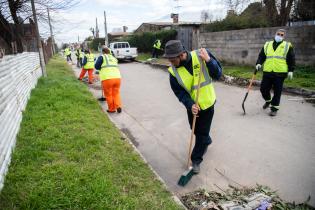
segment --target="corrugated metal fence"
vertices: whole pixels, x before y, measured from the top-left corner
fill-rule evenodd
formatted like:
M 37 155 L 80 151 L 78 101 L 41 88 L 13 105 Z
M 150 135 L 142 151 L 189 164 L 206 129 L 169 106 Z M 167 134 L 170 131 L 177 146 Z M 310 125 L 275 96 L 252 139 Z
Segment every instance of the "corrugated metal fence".
M 22 112 L 25 108 L 30 95 L 31 90 L 36 86 L 38 78 L 41 76 L 41 70 L 39 60 L 39 56 L 37 52 L 24 53 L 15 55 L 9 55 L 0 59 L 0 190 L 2 189 L 5 175 L 11 158 L 11 154 L 15 145 L 16 137 L 19 130 L 22 117 Z

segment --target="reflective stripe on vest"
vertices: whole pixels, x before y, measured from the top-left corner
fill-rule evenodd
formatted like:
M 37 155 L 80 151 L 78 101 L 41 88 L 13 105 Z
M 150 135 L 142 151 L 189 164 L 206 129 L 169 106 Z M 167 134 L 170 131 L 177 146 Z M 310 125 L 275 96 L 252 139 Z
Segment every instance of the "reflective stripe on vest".
M 116 58 L 111 55 L 107 54 L 102 56 L 103 58 L 103 62 L 101 68 L 100 75 L 100 79 L 101 81 L 109 79 L 120 78 L 121 78 L 120 72 L 118 68 L 118 62 Z
M 192 58 L 193 74 L 192 76 L 184 66 L 177 68 L 173 66 L 168 69 L 171 74 L 175 77 L 180 85 L 190 94 L 191 98 L 195 101 L 196 97 L 199 75 L 201 69 L 202 72 L 202 76 L 201 80 L 199 97 L 198 102 L 201 109 L 204 110 L 210 107 L 215 103 L 216 97 L 214 89 L 211 78 L 209 75 L 206 65 L 197 54 L 197 51 L 190 52 Z
M 292 45 L 288 42 L 284 41 L 277 47 L 276 51 L 274 51 L 273 46 L 273 41 L 269 41 L 271 42 L 266 42 L 264 46 L 264 50 L 266 57 L 266 61 L 265 61 L 263 66 L 264 72 L 271 72 L 284 73 L 288 72 L 288 66 L 286 62 L 287 53 L 288 53 L 290 45 Z
M 85 57 L 87 58 L 87 62 L 84 66 L 83 68 L 86 69 L 94 69 L 94 54 L 86 54 Z

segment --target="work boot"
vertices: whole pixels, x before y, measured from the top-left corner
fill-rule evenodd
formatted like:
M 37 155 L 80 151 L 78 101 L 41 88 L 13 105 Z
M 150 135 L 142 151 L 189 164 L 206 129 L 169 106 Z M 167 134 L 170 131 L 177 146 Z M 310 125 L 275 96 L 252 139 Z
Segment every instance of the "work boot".
M 269 114 L 271 116 L 276 116 L 277 115 L 277 111 L 275 110 L 271 110 Z
M 264 106 L 263 104 L 263 109 L 267 109 L 269 107 L 270 103 L 271 102 L 265 102 Z
M 98 101 L 106 101 L 106 98 L 104 97 L 100 97 L 102 98 L 98 98 Z
M 121 113 L 122 112 L 122 108 L 120 107 L 118 107 L 117 110 L 118 113 Z
M 193 169 L 192 169 L 195 174 L 198 174 L 200 171 L 200 164 L 194 163 L 192 165 Z

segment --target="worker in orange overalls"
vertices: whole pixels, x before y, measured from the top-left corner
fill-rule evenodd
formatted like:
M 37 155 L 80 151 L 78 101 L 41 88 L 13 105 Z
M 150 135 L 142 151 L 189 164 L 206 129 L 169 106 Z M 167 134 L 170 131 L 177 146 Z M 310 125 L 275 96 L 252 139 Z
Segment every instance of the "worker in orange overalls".
M 93 82 L 93 78 L 94 64 L 95 58 L 93 52 L 92 54 L 88 48 L 86 51 L 85 49 L 85 55 L 84 55 L 82 63 L 83 67 L 79 77 L 78 80 L 82 80 L 82 79 L 88 70 L 88 78 L 89 84 L 92 84 Z
M 107 112 L 111 113 L 115 113 L 116 111 L 120 114 L 122 110 L 120 94 L 121 76 L 120 71 L 118 67 L 118 61 L 115 57 L 111 55 L 110 50 L 108 47 L 103 47 L 102 50 L 103 55 L 99 56 L 95 64 L 95 68 L 101 71 L 99 73 L 102 84 L 103 91 L 108 105 L 108 109 Z

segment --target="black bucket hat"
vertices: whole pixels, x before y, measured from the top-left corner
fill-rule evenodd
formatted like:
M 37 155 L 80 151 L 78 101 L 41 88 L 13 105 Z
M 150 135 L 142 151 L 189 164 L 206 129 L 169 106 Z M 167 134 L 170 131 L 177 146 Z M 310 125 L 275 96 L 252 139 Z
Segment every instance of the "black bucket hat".
M 180 40 L 171 40 L 167 42 L 165 46 L 165 54 L 162 56 L 165 58 L 174 58 L 178 56 L 183 52 L 185 51 L 185 49 L 182 44 Z

